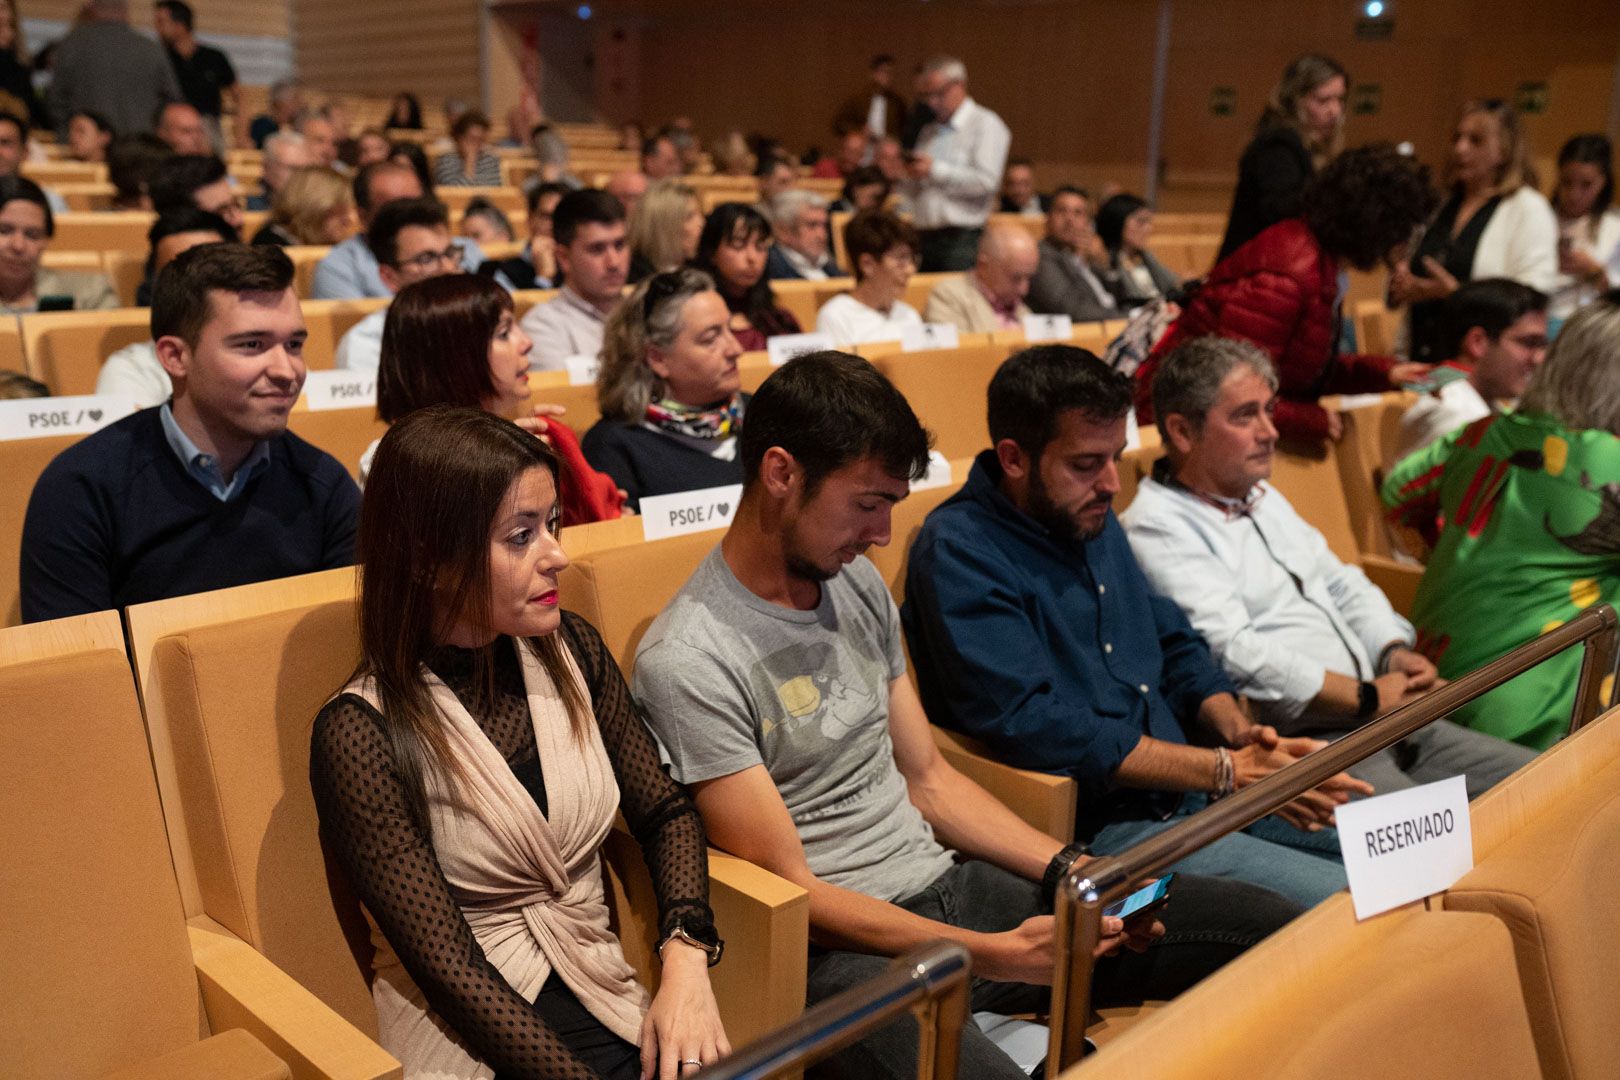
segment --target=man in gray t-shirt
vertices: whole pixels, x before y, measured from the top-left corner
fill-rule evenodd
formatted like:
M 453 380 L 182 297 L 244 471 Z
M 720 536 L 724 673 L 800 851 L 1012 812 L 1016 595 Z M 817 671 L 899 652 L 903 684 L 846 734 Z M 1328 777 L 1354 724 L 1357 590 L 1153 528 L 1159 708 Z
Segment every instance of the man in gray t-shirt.
M 889 540 L 891 511 L 926 468 L 928 438 L 903 398 L 866 360 L 830 351 L 796 358 L 774 372 L 750 402 L 740 438 L 745 490 L 729 530 L 645 636 L 634 667 L 633 689 L 679 780 L 690 786 L 712 842 L 807 889 L 813 943 L 807 993 L 816 1002 L 877 974 L 891 957 L 940 938 L 963 944 L 974 960 L 973 1009 L 1007 1014 L 1041 1010 L 1054 965 L 1049 881 L 1067 870 L 1080 851 L 1034 829 L 943 760 L 906 672 L 897 612 L 883 580 L 862 553 Z M 1291 918 L 1299 909 L 1257 886 L 1178 875 L 1170 921 L 1177 947 L 1103 957 L 1093 979 L 1093 1001 L 1105 1005 L 1171 997 Z M 835 1056 L 832 1066 L 845 1075 L 886 1078 L 915 1077 L 917 1040 L 909 1021 L 890 1025 Z M 976 1080 L 1023 1080 L 1022 1069 L 971 1024 L 963 1033 L 959 1072 Z M 1145 948 L 1164 928 L 1104 918 L 1102 953 L 1114 953 L 1126 940 Z

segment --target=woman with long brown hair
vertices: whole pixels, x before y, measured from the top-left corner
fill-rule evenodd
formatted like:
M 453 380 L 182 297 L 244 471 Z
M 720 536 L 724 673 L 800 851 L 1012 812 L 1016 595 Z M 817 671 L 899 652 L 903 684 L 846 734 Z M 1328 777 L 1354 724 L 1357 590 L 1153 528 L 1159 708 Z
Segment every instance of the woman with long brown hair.
M 311 778 L 324 841 L 350 880 L 374 928 L 373 992 L 382 1044 L 404 1064 L 407 1077 L 676 1078 L 729 1053 L 706 970 L 722 952 L 707 900 L 706 846 L 700 820 L 687 795 L 665 773 L 618 670 L 594 627 L 559 606 L 558 576 L 569 562 L 558 542 L 557 459 L 543 441 L 482 410 L 437 405 L 411 414 L 392 426 L 377 449 L 359 528 L 361 661 L 352 680 L 319 712 L 312 736 Z M 599 848 L 620 811 L 644 851 L 658 896 L 662 977 L 650 1006 L 609 926 Z
M 1343 66 L 1329 57 L 1307 53 L 1290 62 L 1276 86 L 1258 123 L 1256 135 L 1243 153 L 1226 232 L 1216 261 L 1223 259 L 1271 225 L 1303 213 L 1305 191 L 1310 179 L 1342 149 L 1342 130 L 1349 77 Z
M 458 273 L 424 280 L 401 289 L 388 308 L 381 339 L 377 388 L 378 418 L 389 424 L 427 406 L 449 404 L 477 408 L 511 420 L 545 441 L 562 461 L 562 522 L 566 526 L 619 517 L 623 497 L 612 479 L 588 466 L 574 432 L 561 421 L 564 408 L 549 404 L 531 404 L 528 382 L 529 356 L 533 343 L 517 322 L 511 294 L 486 277 Z M 366 481 L 378 443 L 370 445 L 360 461 L 362 483 Z

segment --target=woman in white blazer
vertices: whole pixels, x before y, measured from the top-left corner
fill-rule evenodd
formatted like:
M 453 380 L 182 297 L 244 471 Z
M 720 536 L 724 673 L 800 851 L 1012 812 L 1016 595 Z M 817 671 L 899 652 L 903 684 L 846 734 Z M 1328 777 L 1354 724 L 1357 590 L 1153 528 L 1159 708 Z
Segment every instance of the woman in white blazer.
M 1563 146 L 1558 159 L 1559 172 L 1552 200 L 1560 228 L 1559 251 L 1559 273 L 1547 311 L 1553 335 L 1574 312 L 1609 289 L 1620 287 L 1620 211 L 1612 207 L 1614 192 L 1611 142 L 1602 134 L 1584 134 L 1573 137 Z
M 1409 265 L 1396 268 L 1389 283 L 1392 303 L 1409 305 L 1408 328 L 1411 360 L 1433 363 L 1450 358 L 1439 353 L 1446 335 L 1444 301 L 1461 283 L 1488 278 L 1507 278 L 1550 293 L 1558 276 L 1558 223 L 1550 204 L 1533 186 L 1528 151 L 1513 109 L 1501 100 L 1467 102 L 1461 110 L 1447 168 L 1448 196 L 1415 249 Z

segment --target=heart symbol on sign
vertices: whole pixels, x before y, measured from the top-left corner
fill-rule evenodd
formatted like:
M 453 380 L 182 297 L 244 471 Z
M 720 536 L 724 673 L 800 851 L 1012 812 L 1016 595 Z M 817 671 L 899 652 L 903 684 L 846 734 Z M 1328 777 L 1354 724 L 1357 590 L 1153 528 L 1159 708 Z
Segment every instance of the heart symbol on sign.
M 103 415 L 103 411 L 99 409 L 92 409 L 87 411 L 89 418 L 94 422 L 99 422 Z
M 723 502 L 716 505 L 717 506 L 718 515 L 723 517 L 729 515 L 731 508 L 729 502 Z

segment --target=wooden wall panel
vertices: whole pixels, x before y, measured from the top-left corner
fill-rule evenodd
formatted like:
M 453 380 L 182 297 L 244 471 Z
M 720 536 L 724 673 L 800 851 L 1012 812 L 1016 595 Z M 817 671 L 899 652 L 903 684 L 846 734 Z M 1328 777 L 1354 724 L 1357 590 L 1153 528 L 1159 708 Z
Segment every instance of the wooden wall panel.
M 479 0 L 290 0 L 298 75 L 303 83 L 328 91 L 387 96 L 406 89 L 421 97 L 425 110 L 434 110 L 449 95 L 475 103 L 480 100 Z
M 188 0 L 194 9 L 198 35 L 205 39 L 211 34 L 251 35 L 286 39 L 290 36 L 289 0 Z M 82 5 L 82 0 L 25 0 L 19 6 L 24 16 L 33 19 L 48 19 L 72 22 Z M 152 0 L 131 0 L 131 24 L 143 28 L 152 26 Z

